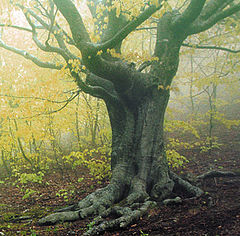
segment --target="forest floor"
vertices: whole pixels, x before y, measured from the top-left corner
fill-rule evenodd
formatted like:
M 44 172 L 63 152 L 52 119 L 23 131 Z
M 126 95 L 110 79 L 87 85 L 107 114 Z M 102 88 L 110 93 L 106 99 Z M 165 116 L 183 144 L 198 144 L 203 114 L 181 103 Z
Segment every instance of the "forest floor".
M 176 205 L 166 206 L 160 204 L 157 208 L 153 209 L 145 216 L 124 230 L 118 229 L 111 232 L 105 232 L 103 236 L 108 236 L 113 235 L 117 236 L 134 235 L 138 236 L 171 235 L 207 235 L 211 236 L 222 235 L 228 235 L 235 236 L 240 235 L 240 177 L 233 177 L 229 178 L 214 178 L 205 180 L 201 182 L 201 187 L 207 193 L 198 199 L 190 200 L 185 200 L 181 203 Z M 97 183 L 87 174 L 86 170 L 82 170 L 82 176 L 85 178 L 79 183 L 74 173 L 69 173 L 64 175 L 56 174 L 45 176 L 45 180 L 49 184 L 32 184 L 27 187 L 36 191 L 30 197 L 23 199 L 24 192 L 20 190 L 20 186 L 14 186 L 10 183 L 0 183 L 0 235 L 82 235 L 85 230 L 92 226 L 90 223 L 92 219 L 88 219 L 74 222 L 69 222 L 52 226 L 37 226 L 36 223 L 39 218 L 50 213 L 58 208 L 69 205 L 78 201 L 94 190 L 107 184 L 107 182 L 103 183 Z M 188 151 L 185 155 L 189 158 L 189 162 L 184 169 L 177 172 L 188 172 L 194 175 L 198 175 L 210 170 L 219 170 L 223 171 L 240 170 L 240 140 L 233 138 L 232 143 L 219 150 L 215 151 L 210 154 L 203 154 L 197 151 Z M 213 202 L 209 205 L 210 195 Z

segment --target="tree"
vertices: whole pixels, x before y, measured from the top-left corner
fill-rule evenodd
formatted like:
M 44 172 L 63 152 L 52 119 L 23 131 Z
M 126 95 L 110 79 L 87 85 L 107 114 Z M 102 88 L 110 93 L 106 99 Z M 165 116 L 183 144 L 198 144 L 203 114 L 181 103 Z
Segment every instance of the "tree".
M 183 180 L 171 171 L 168 166 L 164 148 L 163 133 L 164 114 L 168 103 L 171 85 L 178 68 L 179 58 L 179 52 L 185 40 L 190 36 L 207 30 L 222 20 L 240 11 L 240 2 L 233 0 L 200 0 L 178 1 L 183 5 L 177 10 L 172 10 L 168 2 L 163 0 L 139 1 L 88 1 L 88 7 L 94 20 L 94 25 L 90 29 L 96 32 L 94 38 L 87 28 L 86 22 L 79 11 L 81 5 L 70 0 L 52 0 L 46 1 L 34 0 L 26 4 L 18 2 L 16 6 L 22 10 L 30 27 L 20 27 L 9 24 L 7 26 L 25 31 L 32 34 L 33 41 L 43 51 L 59 55 L 65 60 L 65 65 L 60 61 L 45 62 L 26 51 L 9 46 L 1 39 L 0 46 L 21 55 L 41 67 L 59 70 L 68 69 L 69 73 L 75 80 L 80 90 L 95 97 L 103 99 L 107 107 L 112 130 L 112 152 L 111 159 L 112 177 L 108 186 L 91 194 L 77 204 L 40 220 L 40 224 L 55 223 L 59 221 L 74 220 L 93 215 L 99 215 L 96 221 L 96 226 L 89 230 L 87 234 L 93 234 L 117 226 L 124 227 L 140 217 L 157 201 L 161 201 L 171 196 L 180 186 L 191 196 L 198 196 L 203 193 L 200 189 Z M 141 25 L 148 20 L 156 23 L 156 42 L 152 59 L 140 64 L 131 63 L 123 58 L 121 51 L 125 39 Z M 65 19 L 70 29 L 71 34 L 59 24 L 60 20 L 58 10 Z M 108 222 L 102 219 L 112 213 L 116 214 L 118 218 Z M 44 34 L 40 41 L 40 33 Z M 122 203 L 113 207 L 117 203 Z

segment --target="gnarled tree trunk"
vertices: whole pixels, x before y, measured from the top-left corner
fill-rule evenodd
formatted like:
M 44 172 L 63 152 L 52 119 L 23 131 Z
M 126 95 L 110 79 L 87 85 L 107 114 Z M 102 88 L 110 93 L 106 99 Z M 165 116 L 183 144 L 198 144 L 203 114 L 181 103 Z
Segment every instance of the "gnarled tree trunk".
M 112 181 L 122 185 L 120 194 L 121 198 L 127 196 L 127 199 L 130 203 L 138 198 L 146 198 L 146 196 L 150 196 L 156 199 L 162 199 L 171 193 L 173 186 L 173 181 L 170 179 L 168 165 L 164 149 L 163 138 L 163 123 L 165 110 L 168 102 L 168 92 L 161 93 L 156 90 L 156 91 L 142 99 L 141 103 L 136 107 L 131 108 L 124 106 L 115 109 L 109 106 L 109 110 L 110 118 L 113 132 L 112 157 L 112 168 L 113 174 Z M 119 113 L 124 117 L 119 117 Z
M 77 204 L 44 218 L 39 221 L 40 224 L 51 224 L 60 221 L 66 221 L 80 219 L 92 215 L 100 216 L 95 220 L 96 225 L 85 234 L 94 235 L 100 232 L 115 227 L 123 227 L 129 224 L 143 215 L 155 201 L 161 201 L 171 196 L 174 190 L 179 185 L 186 189 L 190 195 L 194 196 L 202 194 L 201 190 L 184 181 L 174 174 L 170 172 L 164 148 L 163 132 L 164 116 L 169 98 L 171 82 L 176 73 L 178 67 L 180 46 L 185 37 L 176 34 L 169 26 L 174 14 L 167 14 L 159 21 L 156 45 L 154 55 L 158 59 L 148 64 L 151 66 L 149 73 L 142 73 L 131 67 L 118 59 L 114 59 L 108 55 L 103 56 L 105 61 L 109 60 L 112 66 L 111 68 L 115 74 L 111 82 L 107 82 L 103 79 L 105 75 L 103 72 L 105 65 L 96 56 L 94 65 L 92 56 L 91 61 L 85 58 L 85 63 L 95 74 L 90 75 L 87 79 L 88 84 L 95 86 L 101 84 L 105 90 L 113 92 L 111 96 L 102 96 L 107 106 L 112 130 L 112 157 L 111 161 L 112 173 L 112 177 L 109 185 L 91 194 Z M 106 222 L 103 218 L 113 213 L 116 215 L 116 219 Z M 80 89 L 82 85 L 81 81 L 77 79 Z M 73 76 L 78 77 L 73 72 Z
M 170 172 L 165 154 L 163 136 L 163 124 L 165 111 L 169 97 L 169 91 L 161 91 L 154 89 L 151 94 L 146 95 L 136 107 L 132 107 L 128 104 L 124 105 L 124 101 L 118 106 L 108 105 L 108 109 L 113 132 L 112 145 L 112 177 L 109 185 L 89 195 L 77 204 L 69 207 L 44 218 L 39 221 L 40 224 L 52 224 L 61 221 L 70 221 L 83 218 L 92 215 L 98 216 L 95 220 L 95 226 L 88 231 L 85 235 L 96 235 L 101 232 L 116 227 L 124 227 L 136 220 L 146 213 L 151 206 L 155 205 L 155 201 L 161 201 L 172 196 L 173 189 L 181 185 L 191 196 L 198 196 L 203 193 L 200 189 L 189 184 Z M 114 214 L 117 218 L 110 221 L 105 221 L 104 217 Z

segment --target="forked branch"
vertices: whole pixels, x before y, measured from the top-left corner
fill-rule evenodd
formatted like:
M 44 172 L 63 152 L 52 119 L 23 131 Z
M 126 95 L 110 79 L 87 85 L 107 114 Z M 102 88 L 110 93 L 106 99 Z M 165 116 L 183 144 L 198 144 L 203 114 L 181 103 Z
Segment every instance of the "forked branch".
M 224 8 L 229 4 L 233 2 L 235 0 L 217 0 L 219 1 L 213 0 L 211 0 L 206 3 L 200 16 L 203 20 L 206 20 L 213 15 L 218 11 Z
M 188 25 L 194 21 L 195 21 L 200 14 L 203 8 L 206 1 L 207 0 L 191 0 L 190 4 L 189 5 L 184 12 L 173 21 L 172 26 L 176 29 L 188 26 Z
M 146 20 L 157 11 L 161 8 L 161 7 L 160 3 L 159 6 L 154 6 L 154 5 L 149 7 L 133 20 L 128 23 L 125 27 L 116 34 L 109 40 L 97 46 L 97 50 L 101 50 L 105 51 L 109 48 L 114 48 L 117 44 L 121 42 L 133 31 Z
M 205 20 L 200 17 L 197 21 L 192 24 L 191 25 L 188 30 L 188 35 L 199 33 L 208 29 L 215 25 L 218 22 L 240 11 L 240 3 L 236 4 L 234 4 L 230 7 L 226 8 L 225 10 L 220 7 L 218 9 L 215 14 L 211 15 L 208 19 Z M 224 3 L 221 4 L 223 5 L 221 6 L 226 7 L 226 4 Z
M 101 98 L 107 102 L 109 102 L 117 104 L 119 103 L 119 99 L 116 93 L 108 89 L 103 87 L 101 84 L 93 86 L 90 85 L 83 81 L 80 77 L 78 73 L 72 72 L 72 75 L 76 80 L 78 86 L 82 91 L 95 97 Z M 91 74 L 87 76 L 95 76 Z

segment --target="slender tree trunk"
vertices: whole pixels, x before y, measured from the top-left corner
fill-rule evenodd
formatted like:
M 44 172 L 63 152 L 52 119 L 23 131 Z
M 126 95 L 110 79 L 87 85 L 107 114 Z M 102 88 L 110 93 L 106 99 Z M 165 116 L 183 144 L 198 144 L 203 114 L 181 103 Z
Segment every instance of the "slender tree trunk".
M 190 81 L 190 89 L 189 87 L 190 93 L 191 109 L 192 116 L 194 114 L 195 110 L 195 106 L 193 96 L 193 76 L 191 76 Z M 193 58 L 191 54 L 191 73 L 195 72 L 194 71 L 193 66 Z
M 75 116 L 75 122 L 76 126 L 75 124 L 76 129 L 77 139 L 78 150 L 82 149 L 81 148 L 80 142 L 80 138 L 79 123 L 79 112 L 78 112 L 80 100 L 80 96 L 78 96 L 76 105 Z
M 7 162 L 5 158 L 4 151 L 3 149 L 1 152 L 1 156 L 3 164 L 4 167 L 6 171 L 8 176 L 10 177 L 12 174 L 11 167 L 9 167 Z
M 91 133 L 92 139 L 92 146 L 95 147 L 96 145 L 97 134 L 97 130 L 99 123 L 99 117 L 98 112 L 99 114 L 100 104 L 98 99 L 96 102 L 96 109 L 93 122 L 92 123 L 91 131 L 92 135 Z

